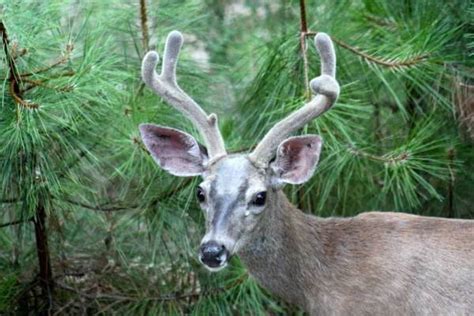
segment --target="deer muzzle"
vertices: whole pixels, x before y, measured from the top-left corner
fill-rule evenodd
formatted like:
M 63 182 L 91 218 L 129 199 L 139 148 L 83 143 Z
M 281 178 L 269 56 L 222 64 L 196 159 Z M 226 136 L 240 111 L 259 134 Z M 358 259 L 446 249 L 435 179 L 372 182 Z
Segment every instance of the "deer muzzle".
M 228 261 L 230 257 L 229 251 L 227 250 L 225 246 L 214 241 L 209 241 L 201 245 L 199 253 L 199 259 L 206 267 L 212 271 L 216 271 L 224 268 Z

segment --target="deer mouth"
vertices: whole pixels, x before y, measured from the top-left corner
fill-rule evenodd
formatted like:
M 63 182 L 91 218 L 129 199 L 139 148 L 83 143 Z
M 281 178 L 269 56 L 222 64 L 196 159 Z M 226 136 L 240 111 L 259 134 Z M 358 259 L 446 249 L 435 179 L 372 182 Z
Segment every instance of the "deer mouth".
M 226 262 L 221 265 L 217 267 L 212 267 L 205 264 L 204 265 L 204 266 L 208 271 L 213 272 L 217 272 L 222 270 L 227 266 L 227 262 Z

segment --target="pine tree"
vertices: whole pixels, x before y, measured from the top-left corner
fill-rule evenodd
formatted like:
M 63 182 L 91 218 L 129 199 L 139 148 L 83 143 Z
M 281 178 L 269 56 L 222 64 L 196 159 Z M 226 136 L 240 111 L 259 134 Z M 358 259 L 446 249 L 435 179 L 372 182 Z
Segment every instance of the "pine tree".
M 12 229 L 16 237 L 13 246 L 14 255 L 11 259 L 16 271 L 22 267 L 22 257 L 26 256 L 23 245 L 28 249 L 36 249 L 38 265 L 37 276 L 33 277 L 35 284 L 32 295 L 38 295 L 38 311 L 50 310 L 55 294 L 52 259 L 58 249 L 51 247 L 51 230 L 61 230 L 61 224 L 68 209 L 62 204 L 77 194 L 77 190 L 86 184 L 87 174 L 95 173 L 98 166 L 96 154 L 91 151 L 103 140 L 98 136 L 104 132 L 102 127 L 111 121 L 110 115 L 122 94 L 113 83 L 123 81 L 128 76 L 125 72 L 112 70 L 118 60 L 99 47 L 110 45 L 110 41 L 96 30 L 64 20 L 60 6 L 31 2 L 29 13 L 25 14 L 20 5 L 13 4 L 4 8 L 4 17 L 0 25 L 4 55 L 1 71 L 4 79 L 0 123 L 0 140 L 2 144 L 0 149 L 2 218 L 8 221 L 4 226 L 22 224 Z M 21 308 L 28 309 L 31 302 L 27 301 Z M 29 248 L 33 239 L 36 247 Z
M 299 314 L 297 309 L 278 300 L 258 286 L 235 257 L 228 270 L 209 275 L 196 260 L 196 250 L 203 232 L 203 217 L 193 196 L 198 179 L 175 178 L 158 169 L 143 147 L 137 130 L 140 123 L 151 122 L 179 128 L 199 136 L 186 120 L 144 87 L 139 77 L 141 57 L 151 48 L 161 52 L 166 34 L 176 28 L 186 35 L 178 70 L 180 85 L 210 112 L 218 113 L 223 134 L 230 151 L 249 150 L 277 120 L 301 105 L 308 96 L 306 81 L 318 73 L 319 63 L 311 41 L 316 31 L 329 32 L 336 44 L 341 97 L 335 107 L 304 130 L 322 135 L 325 141 L 321 163 L 315 177 L 303 187 L 289 189 L 290 196 L 303 211 L 321 216 L 350 216 L 368 210 L 401 211 L 434 216 L 474 218 L 472 124 L 472 22 L 474 7 L 466 0 L 445 3 L 426 0 L 396 2 L 384 0 L 336 1 L 272 1 L 250 2 L 146 0 L 128 1 L 0 1 L 2 48 L 0 74 L 3 79 L 0 116 L 0 313 L 127 314 Z

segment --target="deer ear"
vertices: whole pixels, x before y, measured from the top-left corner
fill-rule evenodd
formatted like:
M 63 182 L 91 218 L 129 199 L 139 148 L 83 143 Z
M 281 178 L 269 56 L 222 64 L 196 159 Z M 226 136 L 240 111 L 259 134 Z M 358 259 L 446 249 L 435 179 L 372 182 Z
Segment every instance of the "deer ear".
M 160 167 L 172 174 L 178 176 L 194 176 L 202 174 L 205 168 L 205 165 L 208 159 L 206 148 L 198 143 L 192 136 L 184 132 L 171 128 L 163 127 L 150 124 L 141 124 L 139 127 L 142 139 L 148 151 Z
M 278 147 L 275 160 L 269 165 L 273 172 L 273 183 L 278 184 L 284 183 L 295 184 L 300 184 L 305 182 L 310 179 L 314 171 L 319 160 L 322 144 L 322 140 L 320 136 L 314 135 L 304 135 L 306 136 L 291 137 L 283 141 Z

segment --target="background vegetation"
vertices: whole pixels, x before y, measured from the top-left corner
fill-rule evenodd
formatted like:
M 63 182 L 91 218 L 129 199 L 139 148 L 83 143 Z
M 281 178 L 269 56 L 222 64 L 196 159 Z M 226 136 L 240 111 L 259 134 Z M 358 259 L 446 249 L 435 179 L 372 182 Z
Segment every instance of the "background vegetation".
M 210 112 L 217 112 L 229 150 L 249 150 L 275 122 L 302 104 L 308 96 L 305 80 L 318 75 L 319 61 L 311 41 L 315 31 L 325 31 L 335 39 L 338 61 L 338 78 L 343 90 L 336 107 L 302 131 L 322 134 L 326 142 L 317 175 L 305 186 L 288 188 L 288 193 L 301 210 L 321 216 L 350 216 L 367 210 L 400 211 L 433 216 L 474 218 L 474 166 L 473 35 L 474 6 L 465 0 L 448 1 L 412 0 L 306 1 L 306 23 L 300 11 L 305 1 L 138 0 L 0 1 L 2 52 L 0 56 L 1 99 L 0 108 L 0 314 L 191 314 L 196 315 L 237 314 L 299 314 L 298 309 L 278 301 L 256 284 L 236 257 L 228 270 L 211 275 L 197 263 L 196 252 L 203 230 L 203 217 L 194 200 L 195 179 L 177 179 L 159 170 L 144 150 L 136 127 L 143 122 L 152 122 L 184 129 L 197 136 L 191 125 L 143 86 L 139 77 L 141 56 L 152 47 L 161 52 L 167 33 L 176 28 L 185 34 L 185 46 L 178 69 L 180 85 Z

